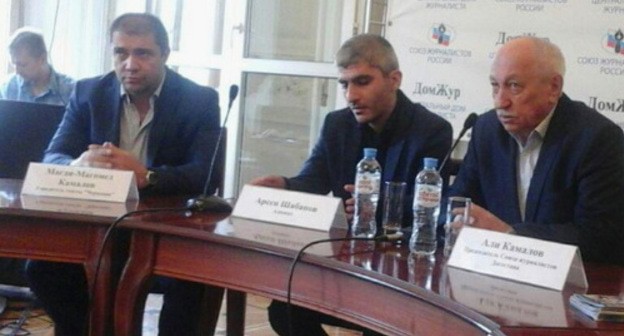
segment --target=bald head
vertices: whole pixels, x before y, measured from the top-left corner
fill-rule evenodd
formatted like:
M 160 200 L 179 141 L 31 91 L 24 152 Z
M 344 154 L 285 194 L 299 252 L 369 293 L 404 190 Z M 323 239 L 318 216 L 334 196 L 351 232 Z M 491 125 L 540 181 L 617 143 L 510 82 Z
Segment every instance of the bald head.
M 542 75 L 548 77 L 555 75 L 559 75 L 562 79 L 565 75 L 565 61 L 563 55 L 558 47 L 554 44 L 545 39 L 534 37 L 522 37 L 508 42 L 500 48 L 495 57 L 494 63 L 505 61 L 514 61 L 525 65 Z

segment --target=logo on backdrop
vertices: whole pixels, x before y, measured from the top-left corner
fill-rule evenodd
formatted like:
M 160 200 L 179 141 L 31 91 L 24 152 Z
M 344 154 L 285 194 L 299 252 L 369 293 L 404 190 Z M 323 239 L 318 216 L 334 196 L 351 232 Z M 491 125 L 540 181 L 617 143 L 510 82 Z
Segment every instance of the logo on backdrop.
M 456 101 L 461 97 L 461 88 L 444 83 L 438 83 L 432 84 L 430 83 L 416 82 L 413 90 L 411 94 L 419 97 L 418 101 L 425 107 L 452 122 L 457 119 L 457 120 L 465 118 L 466 108 L 465 104 Z
M 507 32 L 504 31 L 500 31 L 497 39 L 495 43 L 495 46 L 502 45 L 508 42 L 519 38 L 528 37 L 538 37 L 536 32 L 530 32 L 518 34 L 511 34 Z M 546 37 L 544 37 L 540 39 L 543 39 L 549 41 L 550 39 Z
M 453 48 L 454 46 L 459 45 L 454 28 L 443 22 L 432 23 L 425 36 L 432 46 L 413 46 L 409 48 L 409 54 L 423 55 L 427 63 L 443 66 L 451 66 L 455 61 L 461 63 L 465 60 L 472 58 L 472 50 L 466 49 Z M 460 118 L 462 114 L 466 112 L 466 106 L 462 103 L 460 98 L 462 89 L 451 85 L 447 83 L 434 83 L 416 82 L 413 87 L 412 96 L 420 96 L 418 99 L 422 105 L 451 121 Z
M 594 96 L 589 96 L 589 106 L 601 112 L 611 112 L 624 113 L 624 99 L 604 99 L 600 97 Z
M 580 66 L 584 66 L 596 68 L 599 75 L 612 76 L 624 76 L 624 31 L 620 28 L 617 29 L 609 29 L 601 39 L 601 44 L 605 57 L 587 56 L 580 56 L 577 58 L 577 62 Z
M 496 47 L 503 45 L 510 41 L 520 38 L 527 37 L 535 37 L 540 38 L 547 41 L 551 40 L 547 37 L 540 37 L 534 32 L 529 32 L 517 34 L 513 34 L 505 31 L 500 31 L 494 45 Z M 491 60 L 496 56 L 496 51 L 492 51 L 488 55 Z
M 451 41 L 451 38 L 455 36 L 454 35 L 452 31 L 448 29 L 446 25 L 443 23 L 438 24 L 440 25 L 434 26 L 432 27 L 431 32 L 432 30 L 431 39 L 436 43 L 443 46 L 448 47 Z
M 450 85 L 442 83 L 433 84 L 429 84 L 421 82 L 416 82 L 415 87 L 412 94 L 417 95 L 429 96 L 433 96 L 445 98 L 449 100 L 457 100 L 461 95 L 461 89 L 452 87 Z
M 431 42 L 435 47 L 411 46 L 408 50 L 410 54 L 426 55 L 426 62 L 434 64 L 452 64 L 454 59 L 467 58 L 472 58 L 472 50 L 449 48 L 454 43 L 456 34 L 453 28 L 447 24 L 443 23 L 435 23 L 427 31 L 427 40 Z
M 621 28 L 616 31 L 609 31 L 606 36 L 606 42 L 603 42 L 603 47 L 610 52 L 620 56 L 624 56 L 624 34 Z

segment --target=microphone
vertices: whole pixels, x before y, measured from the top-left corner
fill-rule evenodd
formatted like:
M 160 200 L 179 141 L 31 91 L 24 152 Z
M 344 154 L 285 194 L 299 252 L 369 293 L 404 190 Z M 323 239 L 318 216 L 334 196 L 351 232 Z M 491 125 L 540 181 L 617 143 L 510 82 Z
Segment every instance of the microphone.
M 466 118 L 462 129 L 458 137 L 453 144 L 443 160 L 438 170 L 438 172 L 442 171 L 443 168 L 450 157 L 455 148 L 463 136 L 469 129 L 473 127 L 476 122 L 478 118 L 477 114 L 473 112 Z
M 234 100 L 237 98 L 239 91 L 239 86 L 234 84 L 230 86 L 228 108 L 222 127 L 220 128 L 213 155 L 212 156 L 207 178 L 205 184 L 203 194 L 195 198 L 189 199 L 186 204 L 188 210 L 201 212 L 205 211 L 209 211 L 222 213 L 229 212 L 233 210 L 232 206 L 222 198 L 215 195 L 207 195 L 209 186 L 212 176 L 217 155 L 220 149 L 220 145 L 223 135 L 223 130 L 229 117 Z

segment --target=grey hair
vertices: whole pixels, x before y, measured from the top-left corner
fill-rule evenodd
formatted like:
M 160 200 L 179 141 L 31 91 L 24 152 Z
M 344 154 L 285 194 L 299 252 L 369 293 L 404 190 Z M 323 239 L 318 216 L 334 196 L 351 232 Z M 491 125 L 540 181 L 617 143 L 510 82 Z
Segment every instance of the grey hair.
M 388 75 L 391 72 L 399 69 L 397 57 L 391 44 L 384 38 L 378 35 L 370 34 L 361 34 L 353 37 L 343 43 L 336 55 L 336 65 L 340 68 L 346 68 L 351 65 L 361 62 L 366 62 L 373 67 L 379 68 L 384 75 Z
M 536 56 L 539 61 L 538 65 L 543 72 L 554 72 L 564 78 L 566 70 L 565 59 L 559 47 L 547 39 L 535 37 L 526 37 L 534 44 Z

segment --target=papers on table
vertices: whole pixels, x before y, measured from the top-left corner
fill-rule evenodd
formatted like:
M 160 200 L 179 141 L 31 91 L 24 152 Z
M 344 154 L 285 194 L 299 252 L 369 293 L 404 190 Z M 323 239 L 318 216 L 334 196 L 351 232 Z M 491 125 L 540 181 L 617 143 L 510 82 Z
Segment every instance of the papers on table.
M 571 306 L 595 320 L 602 320 L 609 321 L 624 322 L 624 297 L 619 296 L 615 296 L 595 294 L 575 294 L 570 297 L 570 302 Z

